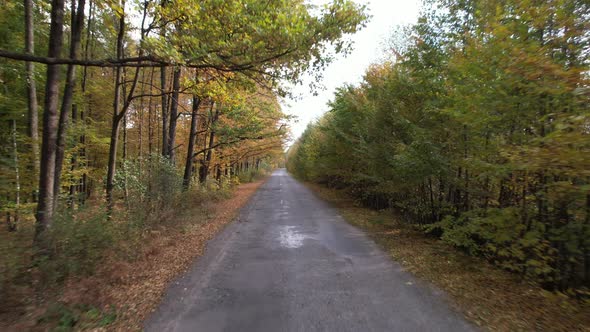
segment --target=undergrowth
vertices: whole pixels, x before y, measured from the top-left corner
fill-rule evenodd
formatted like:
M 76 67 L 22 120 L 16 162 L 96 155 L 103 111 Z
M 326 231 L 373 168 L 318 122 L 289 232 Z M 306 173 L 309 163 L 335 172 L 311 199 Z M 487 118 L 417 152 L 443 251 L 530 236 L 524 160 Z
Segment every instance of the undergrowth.
M 378 210 L 362 207 L 343 190 L 330 189 L 314 184 L 307 184 L 321 197 L 337 207 L 347 221 L 365 231 L 388 253 L 409 272 L 436 285 L 450 295 L 452 304 L 470 320 L 483 328 L 493 331 L 588 331 L 590 327 L 590 303 L 586 300 L 578 299 L 561 292 L 551 292 L 530 281 L 459 249 L 443 240 L 424 234 L 423 228 L 403 222 L 401 217 L 390 210 Z
M 181 174 L 162 157 L 153 156 L 145 161 L 125 162 L 116 179 L 116 193 L 122 203 L 117 204 L 109 216 L 103 200 L 91 199 L 84 205 L 58 211 L 49 230 L 42 239 L 43 252 L 36 253 L 30 249 L 34 232 L 34 220 L 31 213 L 24 217 L 17 232 L 9 232 L 5 229 L 0 230 L 0 253 L 3 257 L 0 261 L 0 320 L 15 320 L 24 315 L 28 307 L 45 306 L 45 313 L 37 323 L 58 331 L 78 330 L 105 326 L 117 319 L 115 309 L 104 310 L 86 303 L 64 303 L 58 300 L 68 280 L 92 276 L 106 259 L 118 261 L 132 261 L 137 258 L 148 234 L 168 232 L 173 229 L 181 230 L 190 228 L 192 224 L 206 222 L 211 216 L 210 206 L 215 202 L 231 197 L 234 187 L 239 183 L 253 181 L 261 176 L 265 170 L 248 172 L 237 177 L 223 177 L 217 180 L 210 180 L 203 184 L 197 184 L 183 190 Z

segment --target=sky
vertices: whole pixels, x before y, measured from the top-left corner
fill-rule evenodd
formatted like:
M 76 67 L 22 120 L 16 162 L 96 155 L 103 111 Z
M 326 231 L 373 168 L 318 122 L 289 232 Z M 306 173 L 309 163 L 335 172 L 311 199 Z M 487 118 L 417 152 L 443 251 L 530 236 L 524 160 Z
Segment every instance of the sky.
M 335 89 L 347 83 L 356 84 L 360 82 L 366 70 L 371 64 L 379 62 L 384 56 L 384 43 L 391 34 L 395 27 L 415 23 L 418 17 L 421 0 L 357 0 L 357 3 L 366 5 L 371 18 L 366 27 L 352 36 L 354 50 L 347 57 L 339 56 L 325 69 L 322 82 L 324 89 L 316 90 L 317 96 L 309 88 L 310 79 L 304 80 L 303 84 L 294 88 L 293 93 L 297 99 L 286 99 L 281 102 L 284 113 L 297 116 L 296 120 L 291 122 L 292 139 L 296 139 L 302 134 L 308 124 L 317 119 L 328 110 L 327 104 L 333 97 Z M 313 0 L 312 3 L 325 3 L 325 0 Z

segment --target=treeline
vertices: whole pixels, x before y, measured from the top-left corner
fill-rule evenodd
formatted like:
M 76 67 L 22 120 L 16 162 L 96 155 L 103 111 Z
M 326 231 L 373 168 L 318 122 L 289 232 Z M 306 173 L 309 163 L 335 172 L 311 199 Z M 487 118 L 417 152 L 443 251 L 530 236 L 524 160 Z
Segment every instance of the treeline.
M 259 165 L 272 149 L 279 150 L 286 128 L 277 101 L 282 79 L 298 80 L 300 73 L 310 68 L 319 69 L 327 62 L 327 45 L 331 43 L 346 44 L 340 37 L 356 30 L 364 20 L 361 8 L 348 1 L 337 1 L 318 9 L 315 16 L 310 13 L 310 7 L 298 1 L 276 1 L 268 3 L 253 1 L 206 1 L 188 2 L 55 0 L 50 2 L 26 0 L 22 2 L 3 1 L 1 16 L 2 99 L 4 127 L 3 206 L 20 201 L 38 201 L 37 216 L 38 233 L 47 228 L 62 196 L 89 196 L 94 188 L 104 188 L 109 209 L 115 204 L 114 189 L 120 160 L 141 159 L 159 153 L 172 164 L 184 168 L 184 185 L 189 186 L 194 175 L 203 183 L 212 172 L 217 177 L 242 169 L 242 165 Z M 3 209 L 14 218 L 18 209 Z M 42 112 L 42 126 L 38 126 L 38 112 Z
M 71 241 L 78 240 L 80 255 L 99 241 L 99 229 L 108 228 L 104 222 L 84 235 L 75 232 L 90 226 L 87 206 L 97 207 L 106 213 L 106 220 L 119 223 L 131 218 L 154 218 L 194 197 L 183 193 L 224 188 L 239 178 L 247 182 L 259 171 L 272 168 L 283 159 L 283 143 L 288 133 L 288 117 L 281 112 L 277 99 L 287 94 L 282 85 L 285 81 L 297 82 L 304 72 L 323 69 L 333 54 L 346 52 L 350 43 L 343 37 L 359 29 L 366 19 L 363 7 L 347 0 L 337 0 L 315 8 L 301 1 L 211 0 L 200 1 L 100 0 L 0 0 L 0 210 L 6 221 L 2 231 L 4 244 L 27 237 L 28 250 L 17 253 L 15 247 L 3 247 L 3 281 L 36 264 L 21 264 L 29 254 L 43 261 L 54 259 L 59 250 L 74 250 Z M 71 222 L 55 223 L 69 218 Z
M 567 0 L 520 1 L 516 0 L 439 0 L 429 1 L 418 23 L 392 39 L 392 60 L 372 66 L 358 86 L 344 86 L 337 91 L 327 114 L 309 127 L 289 151 L 287 164 L 290 171 L 304 179 L 346 189 L 365 205 L 379 209 L 396 209 L 407 222 L 420 225 L 427 231 L 472 254 L 482 256 L 500 266 L 535 280 L 550 289 L 573 290 L 579 295 L 586 294 L 590 280 L 590 90 L 588 71 L 590 56 L 590 6 L 587 1 Z

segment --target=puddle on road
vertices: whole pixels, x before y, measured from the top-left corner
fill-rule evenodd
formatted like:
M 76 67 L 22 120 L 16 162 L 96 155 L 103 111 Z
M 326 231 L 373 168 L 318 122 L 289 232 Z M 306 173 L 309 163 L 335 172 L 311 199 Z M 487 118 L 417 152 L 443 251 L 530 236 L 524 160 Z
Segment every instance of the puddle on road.
M 294 249 L 303 246 L 303 242 L 306 237 L 295 230 L 297 228 L 294 226 L 280 226 L 279 233 L 279 240 L 282 246 L 288 248 Z

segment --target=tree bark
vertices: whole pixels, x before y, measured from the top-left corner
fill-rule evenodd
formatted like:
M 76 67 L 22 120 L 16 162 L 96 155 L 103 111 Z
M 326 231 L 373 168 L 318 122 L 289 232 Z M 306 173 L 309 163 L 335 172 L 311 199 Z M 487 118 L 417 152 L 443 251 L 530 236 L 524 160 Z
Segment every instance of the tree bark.
M 160 82 L 162 97 L 161 101 L 162 111 L 162 156 L 167 157 L 168 149 L 167 151 L 168 143 L 168 95 L 164 93 L 167 87 L 166 78 L 166 67 L 162 67 L 160 70 Z
M 194 161 L 194 147 L 196 142 L 198 123 L 198 111 L 200 104 L 200 99 L 195 94 L 193 97 L 192 105 L 191 122 L 189 136 L 187 154 L 184 173 L 183 180 L 183 186 L 186 191 L 189 188 L 192 176 L 193 165 Z
M 76 186 L 74 183 L 73 178 L 69 187 L 68 204 L 68 208 L 73 209 L 75 206 L 75 202 Z M 73 174 L 77 166 L 78 160 L 77 152 L 73 154 L 71 160 L 70 166 L 70 170 Z M 73 105 L 72 108 L 72 118 L 71 120 L 73 124 L 75 124 L 77 120 L 78 116 L 78 110 L 77 105 Z
M 116 170 L 116 164 L 119 130 L 121 125 L 121 121 L 124 119 L 133 99 L 133 95 L 139 78 L 141 67 L 136 67 L 134 75 L 128 92 L 123 93 L 125 98 L 121 107 L 122 95 L 121 96 L 123 85 L 127 82 L 121 82 L 122 68 L 120 67 L 115 70 L 115 94 L 113 102 L 113 112 L 109 152 L 109 159 L 107 167 L 106 194 L 107 206 L 107 210 L 110 215 L 114 206 L 114 199 L 113 195 L 114 185 L 114 178 Z M 117 38 L 117 57 L 123 58 L 123 41 L 125 33 L 125 14 L 123 13 L 120 18 L 119 23 L 119 30 Z M 143 56 L 141 48 L 139 51 L 139 57 Z M 122 1 L 122 8 L 125 8 L 125 1 Z M 147 14 L 144 10 L 144 16 Z M 144 22 L 145 18 L 141 21 Z M 144 30 L 142 25 L 141 29 Z
M 84 131 L 80 136 L 79 141 L 82 146 L 79 153 L 79 157 L 83 164 L 78 166 L 84 167 L 88 167 L 88 158 L 86 146 L 86 125 L 85 118 L 86 112 L 90 113 L 90 108 L 88 102 L 85 102 L 83 107 L 80 112 L 80 121 L 84 127 Z M 86 42 L 84 48 L 84 59 L 89 59 L 91 51 L 91 45 L 93 34 L 91 33 L 94 13 L 94 4 L 92 0 L 89 0 L 89 12 L 86 35 Z M 80 178 L 79 183 L 78 193 L 80 193 L 79 198 L 79 204 L 84 204 L 89 195 L 87 181 L 87 172 L 85 171 Z M 88 71 L 88 67 L 84 67 L 83 71 L 81 87 L 82 92 L 86 99 L 86 89 L 89 75 Z
M 28 112 L 28 135 L 31 140 L 31 151 L 33 158 L 32 169 L 35 176 L 39 173 L 39 147 L 38 124 L 38 106 L 36 84 L 34 72 L 34 62 L 26 62 L 25 67 L 26 71 Z M 25 51 L 27 54 L 34 55 L 34 33 L 33 8 L 32 0 L 24 0 L 25 18 Z
M 166 156 L 173 164 L 175 161 L 175 138 L 178 116 L 179 118 L 178 112 L 180 85 L 181 68 L 177 66 L 174 70 L 173 77 L 172 96 L 171 100 L 169 117 L 168 138 L 168 143 Z
M 144 97 L 140 98 L 140 102 L 137 117 L 138 115 L 138 150 L 139 148 L 138 154 L 140 166 L 140 173 L 141 171 L 142 160 L 143 154 L 143 124 L 144 104 Z M 143 95 L 145 92 L 145 84 L 143 83 L 142 82 L 140 94 Z M 143 72 L 141 76 L 142 76 L 142 81 L 146 80 L 145 79 L 145 72 Z
M 111 132 L 110 140 L 108 165 L 106 187 L 106 193 L 107 207 L 109 214 L 112 212 L 114 201 L 113 202 L 114 179 L 116 164 L 116 160 L 118 140 L 118 134 L 122 117 L 120 112 L 121 96 L 121 84 L 122 68 L 119 67 L 115 69 L 115 90 L 113 102 L 113 112 Z M 117 37 L 117 58 L 123 58 L 123 41 L 125 33 L 125 15 L 121 14 L 119 21 L 119 29 Z M 123 0 L 123 9 L 125 4 Z
M 19 221 L 20 205 L 20 192 L 21 188 L 20 179 L 20 174 L 18 154 L 17 131 L 16 119 L 11 120 L 12 126 L 13 153 L 13 157 L 15 176 L 15 206 L 13 222 L 9 226 L 9 231 L 16 231 L 18 226 Z
M 43 120 L 43 130 L 40 165 L 39 188 L 39 200 L 36 213 L 36 222 L 35 241 L 38 245 L 42 235 L 46 229 L 50 227 L 54 211 L 53 207 L 55 164 L 58 123 L 59 74 L 60 69 L 58 65 L 47 65 L 45 97 Z M 52 0 L 51 9 L 51 19 L 49 39 L 48 57 L 59 58 L 63 45 L 63 29 L 64 7 L 64 0 Z
M 153 152 L 153 127 L 152 123 L 153 113 L 153 97 L 149 96 L 148 113 L 148 152 L 150 159 Z M 155 68 L 152 68 L 150 76 L 150 95 L 152 90 L 151 88 L 153 83 L 154 69 Z
M 55 167 L 53 205 L 56 210 L 59 196 L 62 170 L 64 160 L 66 133 L 72 107 L 74 90 L 76 83 L 76 69 L 75 65 L 68 65 L 67 68 L 66 80 L 59 119 Z M 81 39 L 84 21 L 84 16 L 85 0 L 78 0 L 77 9 L 75 0 L 71 2 L 71 39 L 69 55 L 71 59 L 79 59 Z
M 218 119 L 219 115 L 219 107 L 217 106 L 211 122 L 211 130 L 209 140 L 209 148 L 206 154 L 206 157 L 203 164 L 201 165 L 200 174 L 200 182 L 203 183 L 206 181 L 208 176 L 210 163 L 212 159 L 212 155 L 213 151 L 215 136 L 215 131 L 214 127 Z M 212 103 L 211 108 L 215 107 Z

